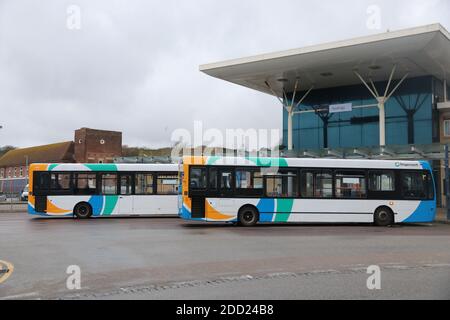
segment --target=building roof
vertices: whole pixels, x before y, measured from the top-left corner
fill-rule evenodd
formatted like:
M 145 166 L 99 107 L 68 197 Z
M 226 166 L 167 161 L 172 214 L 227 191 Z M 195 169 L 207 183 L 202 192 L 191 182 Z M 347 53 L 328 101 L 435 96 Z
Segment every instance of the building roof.
M 393 65 L 397 65 L 397 69 L 394 79 L 399 79 L 407 73 L 412 77 L 427 75 L 432 75 L 441 80 L 450 79 L 450 33 L 439 24 L 434 24 L 420 27 L 385 33 L 325 44 L 219 62 L 200 66 L 200 71 L 214 77 L 266 93 L 272 94 L 265 82 L 267 81 L 278 96 L 282 97 L 283 89 L 287 92 L 292 92 L 297 78 L 299 79 L 299 90 L 306 90 L 313 86 L 317 89 L 348 85 L 361 84 L 360 80 L 355 76 L 354 71 L 358 71 L 363 77 L 369 77 L 375 81 L 383 81 L 389 78 Z
M 71 140 L 67 142 L 64 142 L 39 146 L 12 150 L 8 152 L 2 157 L 0 159 L 0 167 L 17 166 L 26 164 L 26 157 L 28 157 L 28 163 L 48 163 L 69 162 L 73 162 L 73 150 L 74 144 Z
M 111 134 L 122 135 L 122 132 L 118 131 L 105 130 L 99 129 L 95 129 L 84 127 L 83 128 L 77 129 L 76 132 L 83 131 L 91 133 L 105 134 L 106 133 Z

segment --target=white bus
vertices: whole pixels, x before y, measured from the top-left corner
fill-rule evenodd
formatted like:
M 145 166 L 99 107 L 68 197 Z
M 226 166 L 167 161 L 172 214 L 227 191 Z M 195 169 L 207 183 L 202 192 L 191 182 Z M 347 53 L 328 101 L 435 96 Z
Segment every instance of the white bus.
M 28 208 L 29 214 L 41 216 L 72 216 L 82 219 L 94 217 L 125 216 L 177 215 L 178 175 L 178 165 L 174 164 L 31 164 L 29 172 L 29 187 Z
M 211 222 L 232 222 L 247 226 L 252 226 L 258 223 L 373 223 L 382 226 L 398 223 L 418 223 L 434 221 L 436 212 L 436 200 L 434 182 L 429 162 L 414 161 L 340 160 L 329 159 L 239 158 L 213 157 L 184 157 L 182 168 L 182 192 L 178 215 L 184 219 Z

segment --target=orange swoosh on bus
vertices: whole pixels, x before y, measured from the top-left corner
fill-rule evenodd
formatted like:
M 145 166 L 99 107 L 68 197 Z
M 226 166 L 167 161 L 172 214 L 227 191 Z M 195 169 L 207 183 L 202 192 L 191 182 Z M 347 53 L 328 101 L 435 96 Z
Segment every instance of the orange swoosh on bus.
M 206 218 L 209 219 L 220 221 L 229 220 L 233 218 L 234 218 L 234 216 L 226 215 L 223 214 L 218 211 L 210 205 L 208 201 L 206 201 L 206 207 L 205 205 L 206 214 Z
M 29 204 L 31 204 L 34 208 L 35 204 L 35 197 L 33 195 L 29 195 L 28 200 Z
M 190 198 L 186 196 L 184 197 L 183 198 L 183 202 L 186 207 L 191 211 L 192 206 L 192 202 L 191 198 Z
M 72 212 L 69 210 L 65 210 L 58 207 L 48 200 L 47 201 L 47 213 L 56 214 L 64 214 Z

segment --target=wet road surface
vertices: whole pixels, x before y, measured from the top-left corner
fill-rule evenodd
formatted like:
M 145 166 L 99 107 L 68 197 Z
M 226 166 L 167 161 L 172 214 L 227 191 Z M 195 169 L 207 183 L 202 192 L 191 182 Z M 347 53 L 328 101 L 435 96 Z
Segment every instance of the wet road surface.
M 63 299 L 305 299 L 363 299 L 367 298 L 394 299 L 450 299 L 450 224 L 405 225 L 388 228 L 381 228 L 365 225 L 263 225 L 252 228 L 239 228 L 230 225 L 191 223 L 174 218 L 114 218 L 83 221 L 68 219 L 45 219 L 33 218 L 24 213 L 2 213 L 0 217 L 0 260 L 14 264 L 14 271 L 6 281 L 0 284 L 0 299 L 34 299 L 38 298 Z M 379 265 L 382 271 L 382 290 L 367 290 L 366 281 L 369 276 L 366 272 L 369 265 Z M 81 268 L 81 290 L 67 290 L 67 268 L 73 264 Z

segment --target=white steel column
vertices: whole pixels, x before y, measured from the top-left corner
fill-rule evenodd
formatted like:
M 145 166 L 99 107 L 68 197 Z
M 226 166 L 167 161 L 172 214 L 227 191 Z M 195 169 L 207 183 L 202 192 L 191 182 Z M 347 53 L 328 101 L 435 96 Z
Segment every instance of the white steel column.
M 386 139 L 385 120 L 385 106 L 384 102 L 381 101 L 378 105 L 379 113 L 379 124 L 380 146 L 385 146 L 386 144 Z
M 391 72 L 384 94 L 384 96 L 380 96 L 371 78 L 370 81 L 372 88 L 371 88 L 360 74 L 356 71 L 354 71 L 355 74 L 361 81 L 377 101 L 378 105 L 379 113 L 379 134 L 380 146 L 386 146 L 386 114 L 385 107 L 387 102 L 404 81 L 409 74 L 408 73 L 404 76 L 390 93 L 389 92 L 390 87 L 397 67 L 398 66 L 394 65 Z
M 293 107 L 291 106 L 292 107 L 288 107 L 288 149 L 289 151 L 293 150 L 293 116 L 294 116 L 292 111 Z
M 299 80 L 297 78 L 295 85 L 292 100 L 289 102 L 286 94 L 283 89 L 283 94 L 284 100 L 278 96 L 267 81 L 265 83 L 274 96 L 281 102 L 283 106 L 286 110 L 288 114 L 288 129 L 287 127 L 288 133 L 288 151 L 292 151 L 294 149 L 293 140 L 293 118 L 295 114 L 294 110 L 300 106 L 300 105 L 305 99 L 313 89 L 313 86 L 307 91 L 297 104 L 295 104 L 295 100 L 299 84 Z

